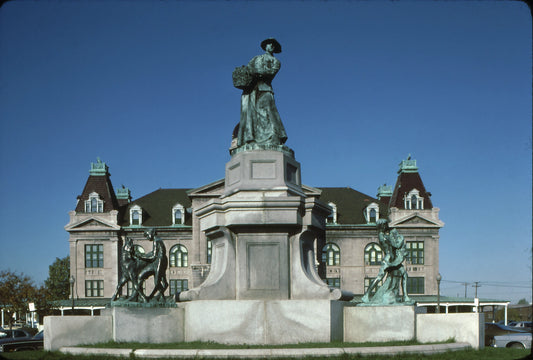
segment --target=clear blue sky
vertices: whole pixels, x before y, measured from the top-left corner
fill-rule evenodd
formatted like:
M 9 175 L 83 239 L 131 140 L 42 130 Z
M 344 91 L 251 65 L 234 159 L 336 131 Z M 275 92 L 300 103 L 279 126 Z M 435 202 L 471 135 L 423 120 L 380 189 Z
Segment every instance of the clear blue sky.
M 232 130 L 239 120 L 240 91 L 232 87 L 231 71 L 262 51 L 258 44 L 267 37 L 276 37 L 282 45 L 281 69 L 273 83 L 277 105 L 289 137 L 287 142 L 302 165 L 302 181 L 309 186 L 348 186 L 374 197 L 379 184 L 394 185 L 399 162 L 410 154 L 418 161 L 421 176 L 446 226 L 441 230 L 440 255 L 443 294 L 464 296 L 464 282 L 482 281 L 478 296 L 516 301 L 524 296 L 531 301 L 531 203 L 532 171 L 531 15 L 525 4 L 517 1 L 390 1 L 375 2 L 323 1 L 262 2 L 250 1 L 10 1 L 0 7 L 0 196 L 3 205 L 0 209 L 0 268 L 23 272 L 42 283 L 54 258 L 68 255 L 68 234 L 64 228 L 88 177 L 89 164 L 98 156 L 109 165 L 114 186 L 127 185 L 135 199 L 159 188 L 195 188 L 224 177 Z

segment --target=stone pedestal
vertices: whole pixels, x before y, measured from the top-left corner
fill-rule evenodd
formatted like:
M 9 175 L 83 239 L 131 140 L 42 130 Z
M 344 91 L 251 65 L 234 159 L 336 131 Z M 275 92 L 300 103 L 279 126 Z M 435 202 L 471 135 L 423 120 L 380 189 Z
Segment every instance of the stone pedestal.
M 112 340 L 112 330 L 113 320 L 112 316 L 100 315 L 102 316 L 46 316 L 44 319 L 44 350 L 51 351 L 55 351 L 65 346 L 76 346 L 82 344 L 93 344 L 105 342 Z
M 182 342 L 184 338 L 183 326 L 184 320 L 184 310 L 179 308 L 115 307 L 111 307 L 102 311 L 102 316 L 112 317 L 112 340 L 116 342 L 166 343 L 177 342 Z
M 366 307 L 359 306 L 344 308 L 344 342 L 376 342 L 403 341 L 415 339 L 415 313 L 414 306 L 378 306 Z
M 484 343 L 485 330 L 484 321 L 484 314 L 480 313 L 462 313 L 442 314 L 417 314 L 416 319 L 416 324 L 417 340 L 421 342 L 443 342 L 453 338 L 457 342 L 464 342 L 469 343 L 472 348 L 477 349 L 484 349 Z
M 234 300 L 230 301 L 196 301 L 180 304 L 185 310 L 186 317 L 185 328 L 185 342 L 198 341 L 206 342 L 210 341 L 227 344 L 292 344 L 310 342 L 319 342 L 342 341 L 342 309 L 347 303 L 343 302 L 324 300 L 285 300 L 273 301 L 251 300 Z
M 226 165 L 225 190 L 223 195 L 196 210 L 201 229 L 212 243 L 212 265 L 209 276 L 202 285 L 179 294 L 178 301 L 201 300 L 267 300 L 312 299 L 337 300 L 350 298 L 350 294 L 328 287 L 319 277 L 316 270 L 316 243 L 325 237 L 325 221 L 330 209 L 318 200 L 320 190 L 301 186 L 300 165 L 288 152 L 269 150 L 254 150 L 236 153 Z

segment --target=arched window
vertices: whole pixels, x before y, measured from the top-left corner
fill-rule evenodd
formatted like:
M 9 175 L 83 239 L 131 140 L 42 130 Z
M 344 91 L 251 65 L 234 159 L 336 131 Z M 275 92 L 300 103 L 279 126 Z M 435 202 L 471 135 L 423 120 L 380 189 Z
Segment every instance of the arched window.
M 340 265 L 340 249 L 337 245 L 332 243 L 327 243 L 322 250 L 322 261 L 327 264 L 325 265 L 332 266 L 336 266 Z
M 142 209 L 139 205 L 135 205 L 130 208 L 130 225 L 142 225 Z
M 89 199 L 85 201 L 85 212 L 92 212 L 92 213 L 96 212 L 100 213 L 103 212 L 103 200 L 101 200 L 99 194 L 95 192 L 89 194 Z
M 326 219 L 326 223 L 331 224 L 336 224 L 337 222 L 337 206 L 333 203 L 331 202 L 327 204 L 331 207 L 331 212 Z
M 412 189 L 409 193 L 405 195 L 404 199 L 404 203 L 405 209 L 416 210 L 423 210 L 424 208 L 424 199 L 420 194 L 420 192 L 416 189 Z
M 376 211 L 375 209 L 371 209 L 370 212 L 370 221 L 371 223 L 375 223 L 376 221 Z
M 365 247 L 364 254 L 365 265 L 380 265 L 382 260 L 383 255 L 381 247 L 376 243 L 370 243 Z
M 184 245 L 176 245 L 175 246 L 171 248 L 169 262 L 170 260 L 170 267 L 187 267 L 188 265 L 188 252 Z
M 137 210 L 133 210 L 132 213 L 132 225 L 139 225 L 140 223 L 140 212 Z
M 368 224 L 375 224 L 379 218 L 379 206 L 377 203 L 373 202 L 367 206 L 364 211 L 364 215 L 366 220 Z
M 175 225 L 180 225 L 184 224 L 185 220 L 185 211 L 184 207 L 180 204 L 178 202 L 172 209 L 172 224 Z
M 176 209 L 174 213 L 174 219 L 176 224 L 177 224 L 181 223 L 182 219 L 182 211 L 178 209 Z

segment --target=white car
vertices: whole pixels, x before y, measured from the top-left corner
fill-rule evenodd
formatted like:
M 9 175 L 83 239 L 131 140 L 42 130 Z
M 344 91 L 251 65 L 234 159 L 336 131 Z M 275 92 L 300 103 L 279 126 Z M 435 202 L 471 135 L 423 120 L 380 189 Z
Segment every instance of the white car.
M 493 345 L 495 347 L 509 348 L 530 349 L 532 340 L 532 333 L 510 333 L 512 334 L 498 335 L 494 336 Z
M 532 329 L 532 322 L 530 321 L 521 321 L 512 325 L 512 327 L 516 327 L 517 328 L 531 331 Z

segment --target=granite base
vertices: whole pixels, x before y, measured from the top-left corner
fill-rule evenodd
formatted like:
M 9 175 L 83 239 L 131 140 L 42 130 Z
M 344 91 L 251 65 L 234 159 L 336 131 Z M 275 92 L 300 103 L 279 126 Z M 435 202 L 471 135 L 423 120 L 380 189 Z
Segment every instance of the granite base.
M 344 341 L 361 343 L 369 342 L 407 341 L 415 339 L 415 313 L 414 306 L 379 306 L 365 307 L 358 306 L 344 308 Z

